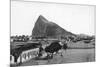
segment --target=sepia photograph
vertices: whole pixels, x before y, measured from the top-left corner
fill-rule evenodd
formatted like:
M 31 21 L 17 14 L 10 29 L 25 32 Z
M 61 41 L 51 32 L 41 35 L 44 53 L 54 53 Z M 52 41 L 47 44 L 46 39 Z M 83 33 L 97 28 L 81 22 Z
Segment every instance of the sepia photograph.
M 95 12 L 96 6 L 94 5 L 77 4 L 59 3 L 47 2 L 31 1 L 15 0 L 11 0 L 10 3 L 10 20 L 11 18 L 10 25 L 10 67 L 27 66 L 41 65 L 60 64 L 76 63 L 85 62 L 95 62 L 95 22 L 96 24 L 95 17 Z

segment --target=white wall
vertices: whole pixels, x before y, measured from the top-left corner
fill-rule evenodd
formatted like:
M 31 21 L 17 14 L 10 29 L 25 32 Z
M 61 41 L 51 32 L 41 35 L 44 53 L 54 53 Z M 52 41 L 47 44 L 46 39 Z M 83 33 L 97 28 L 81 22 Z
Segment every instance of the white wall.
M 31 59 L 37 57 L 34 55 L 30 55 L 29 59 L 27 56 L 26 59 L 23 57 L 24 54 L 28 55 L 28 53 L 32 52 L 36 52 L 38 55 L 39 51 L 39 48 L 35 48 L 37 49 L 33 49 L 27 50 L 22 52 L 21 56 L 22 56 L 22 62 L 25 62 Z

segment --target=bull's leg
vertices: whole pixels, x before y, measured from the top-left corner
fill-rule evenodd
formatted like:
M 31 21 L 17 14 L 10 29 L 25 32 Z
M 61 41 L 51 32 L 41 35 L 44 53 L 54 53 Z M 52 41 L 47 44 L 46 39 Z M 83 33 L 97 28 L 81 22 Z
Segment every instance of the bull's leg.
M 57 54 L 61 56 L 62 57 L 63 57 L 63 53 L 62 55 L 63 51 L 62 49 L 58 51 L 57 50 Z
M 50 59 L 53 58 L 53 53 L 51 53 Z
M 60 55 L 62 58 L 63 56 L 63 50 L 61 50 Z
M 63 57 L 62 51 L 61 53 L 61 57 Z
M 53 53 L 49 53 L 51 54 L 48 54 L 48 59 L 51 59 L 53 55 Z
M 50 62 L 49 58 L 50 56 L 49 52 L 47 55 L 48 63 Z
M 53 58 L 53 53 L 49 53 L 51 54 L 48 54 L 48 63 L 51 61 L 49 60 Z

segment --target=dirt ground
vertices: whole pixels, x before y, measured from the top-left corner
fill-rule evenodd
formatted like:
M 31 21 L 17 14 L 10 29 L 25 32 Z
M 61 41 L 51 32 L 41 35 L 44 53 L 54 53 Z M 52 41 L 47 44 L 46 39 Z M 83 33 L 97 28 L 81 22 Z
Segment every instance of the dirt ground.
M 56 64 L 67 63 L 72 63 L 85 62 L 91 62 L 95 61 L 95 49 L 93 48 L 91 49 L 67 49 L 67 50 L 63 52 L 63 57 L 62 57 L 58 54 L 53 56 L 53 59 L 47 60 L 37 60 L 31 59 L 31 60 L 21 64 L 20 66 L 25 66 L 38 65 L 52 64 Z

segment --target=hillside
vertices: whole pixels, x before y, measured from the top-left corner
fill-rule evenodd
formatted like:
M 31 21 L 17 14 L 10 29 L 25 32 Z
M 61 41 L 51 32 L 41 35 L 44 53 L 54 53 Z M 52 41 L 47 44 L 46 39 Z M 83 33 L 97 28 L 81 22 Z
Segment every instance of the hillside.
M 32 36 L 35 37 L 52 37 L 53 38 L 62 36 L 75 35 L 71 33 L 72 32 L 67 31 L 55 23 L 53 22 L 48 21 L 48 20 L 41 15 L 40 15 L 35 23 L 35 25 L 32 31 Z

